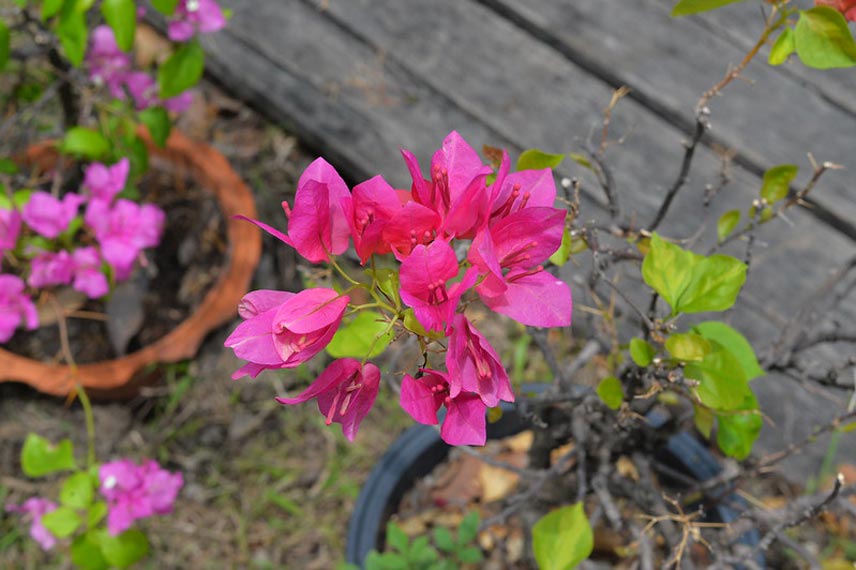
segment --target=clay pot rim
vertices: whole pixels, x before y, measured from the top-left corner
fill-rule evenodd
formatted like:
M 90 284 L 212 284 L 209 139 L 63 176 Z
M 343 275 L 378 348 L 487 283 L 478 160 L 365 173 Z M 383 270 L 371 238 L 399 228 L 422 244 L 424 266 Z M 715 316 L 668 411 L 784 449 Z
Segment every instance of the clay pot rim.
M 261 234 L 253 225 L 233 218 L 237 214 L 256 218 L 255 202 L 250 190 L 219 152 L 209 145 L 191 140 L 174 129 L 163 149 L 155 146 L 145 132 L 140 132 L 148 147 L 150 155 L 187 169 L 215 198 L 225 220 L 228 245 L 225 264 L 216 282 L 210 287 L 198 308 L 174 329 L 157 341 L 121 358 L 78 365 L 75 371 L 68 365 L 49 364 L 25 357 L 0 348 L 0 382 L 13 381 L 24 382 L 42 393 L 64 396 L 76 390 L 76 383 L 105 397 L 129 384 L 137 373 L 152 364 L 175 362 L 193 357 L 208 333 L 235 318 L 238 303 L 248 289 L 261 254 Z M 28 147 L 23 162 L 54 161 L 57 154 L 55 141 L 48 141 Z

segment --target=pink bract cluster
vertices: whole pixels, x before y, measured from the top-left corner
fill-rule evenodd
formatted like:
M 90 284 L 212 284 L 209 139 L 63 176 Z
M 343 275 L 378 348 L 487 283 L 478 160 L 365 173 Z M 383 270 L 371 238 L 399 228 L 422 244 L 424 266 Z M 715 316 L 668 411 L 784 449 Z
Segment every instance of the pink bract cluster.
M 134 521 L 156 515 L 163 515 L 171 513 L 178 493 L 183 485 L 182 473 L 173 473 L 162 469 L 156 461 L 150 460 L 138 465 L 127 458 L 113 462 L 104 464 L 99 469 L 100 491 L 107 501 L 108 506 L 107 525 L 108 532 L 115 536 L 130 528 Z
M 363 265 L 376 255 L 391 254 L 399 265 L 400 298 L 430 338 L 444 340 L 446 373 L 425 367 L 414 376 L 404 376 L 400 404 L 418 422 L 437 425 L 439 407 L 447 409 L 440 435 L 450 444 L 484 444 L 486 408 L 515 400 L 509 379 L 495 349 L 465 315 L 462 300 L 471 291 L 489 308 L 527 325 L 542 327 L 569 326 L 572 304 L 570 287 L 544 269 L 543 263 L 561 246 L 566 212 L 552 207 L 557 193 L 551 169 L 510 172 L 510 159 L 505 152 L 496 173 L 457 132 L 451 132 L 431 159 L 430 178 L 425 178 L 413 153 L 401 151 L 413 180 L 410 190 L 395 189 L 379 175 L 349 189 L 335 169 L 320 157 L 309 166 L 299 180 L 293 206 L 282 203 L 289 224 L 286 234 L 257 220 L 249 220 L 287 244 L 312 263 L 330 262 L 352 244 Z M 224 343 L 246 362 L 232 377 L 256 376 L 264 370 L 293 368 L 313 357 L 329 343 L 349 307 L 350 295 L 316 287 L 296 294 L 276 291 L 254 291 L 245 297 L 238 311 L 244 320 Z M 294 398 L 279 398 L 280 403 L 295 404 L 315 398 L 328 423 L 339 422 L 350 441 L 373 403 L 379 387 L 380 372 L 375 365 L 348 358 L 335 360 L 304 392 Z M 388 315 L 393 325 L 402 314 Z
M 81 193 L 68 193 L 60 199 L 44 191 L 33 192 L 20 210 L 14 204 L 9 208 L 0 207 L 0 255 L 12 252 L 26 260 L 26 285 L 34 289 L 64 285 L 68 285 L 91 298 L 104 297 L 109 291 L 107 268 L 117 282 L 127 279 L 142 251 L 159 243 L 165 220 L 165 213 L 156 206 L 149 204 L 142 205 L 116 196 L 125 186 L 131 165 L 126 158 L 111 166 L 95 163 L 87 166 Z M 22 322 L 29 330 L 38 326 L 37 315 L 20 277 L 0 273 L 0 342 L 7 342 Z M 85 206 L 84 215 L 80 217 L 81 206 Z
M 180 0 L 173 16 L 168 23 L 168 35 L 171 40 L 181 42 L 190 40 L 198 33 L 212 33 L 224 28 L 226 24 L 226 17 L 219 5 L 213 0 Z
M 20 505 L 9 504 L 5 507 L 7 512 L 17 513 L 23 515 L 30 523 L 30 527 L 29 534 L 40 546 L 44 550 L 49 550 L 55 546 L 57 540 L 55 536 L 43 526 L 41 518 L 45 515 L 57 509 L 58 505 L 50 500 L 34 497 L 27 500 Z
M 158 96 L 158 87 L 155 78 L 147 72 L 133 69 L 131 56 L 120 49 L 117 44 L 113 30 L 108 26 L 102 25 L 93 29 L 86 59 L 90 79 L 97 84 L 105 85 L 113 97 L 124 101 L 129 94 L 137 110 L 143 110 L 156 105 L 163 105 L 167 110 L 178 113 L 187 109 L 193 101 L 192 91 L 187 91 L 169 99 L 161 100 Z

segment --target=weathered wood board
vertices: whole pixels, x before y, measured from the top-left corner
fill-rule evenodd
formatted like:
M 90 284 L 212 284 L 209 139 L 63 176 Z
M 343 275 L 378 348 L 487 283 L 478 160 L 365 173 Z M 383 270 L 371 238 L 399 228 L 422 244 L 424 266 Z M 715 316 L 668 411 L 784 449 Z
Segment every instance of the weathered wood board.
M 636 94 L 619 103 L 610 131 L 627 139 L 607 152 L 625 213 L 631 213 L 640 225 L 649 221 L 677 173 L 683 151 L 682 144 L 699 93 L 721 78 L 725 63 L 740 52 L 713 26 L 690 18 L 677 24 L 667 18 L 669 6 L 660 0 L 503 1 L 332 0 L 324 11 L 309 0 L 233 0 L 234 17 L 226 31 L 205 38 L 211 71 L 224 85 L 294 131 L 354 182 L 382 172 L 398 188 L 410 183 L 397 149 L 406 146 L 426 162 L 447 132 L 456 128 L 478 149 L 483 143 L 518 150 L 535 146 L 551 152 L 579 151 L 599 129 L 601 114 L 617 84 L 634 86 Z M 799 162 L 807 170 L 804 152 L 809 141 L 820 159 L 854 162 L 834 152 L 856 143 L 851 114 L 785 73 L 754 65 L 747 73 L 758 80 L 754 87 L 737 83 L 731 96 L 714 101 L 714 138 L 741 153 L 731 181 L 707 214 L 708 236 L 721 212 L 739 205 L 745 209 L 758 193 L 762 168 L 780 162 Z M 763 232 L 755 249 L 746 302 L 731 313 L 734 324 L 754 340 L 770 338 L 813 286 L 820 284 L 844 259 L 856 254 L 856 242 L 816 217 L 801 210 Z M 691 178 L 663 227 L 671 235 L 691 236 L 700 228 L 696 211 L 706 184 L 719 181 L 720 159 L 710 148 L 700 148 Z M 768 411 L 780 423 L 810 408 L 818 413 L 792 433 L 800 433 L 837 410 L 824 397 L 805 392 L 786 379 L 772 377 L 757 382 L 767 401 L 782 405 Z M 856 204 L 846 192 L 850 173 L 833 172 L 822 184 L 824 205 L 842 218 L 856 219 Z M 603 198 L 581 167 L 568 163 L 560 172 L 586 179 L 585 215 L 604 217 Z M 829 129 L 815 125 L 795 143 L 782 134 L 801 128 L 793 101 L 817 112 Z M 772 88 L 770 108 L 743 108 L 750 88 Z M 785 431 L 765 428 L 762 449 L 778 448 Z M 856 320 L 856 299 L 849 298 L 841 317 Z M 856 454 L 856 438 L 851 437 L 841 449 Z M 684 43 L 662 40 L 674 32 Z M 743 244 L 736 244 L 731 252 L 742 257 Z

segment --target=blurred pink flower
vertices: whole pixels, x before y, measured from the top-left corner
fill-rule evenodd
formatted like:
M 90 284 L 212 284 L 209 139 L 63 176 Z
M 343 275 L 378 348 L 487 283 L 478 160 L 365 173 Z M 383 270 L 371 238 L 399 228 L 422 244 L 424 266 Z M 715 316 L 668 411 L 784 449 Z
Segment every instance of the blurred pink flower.
M 119 281 L 127 279 L 140 252 L 145 249 L 158 246 L 166 217 L 160 208 L 152 204 L 140 205 L 127 199 L 119 199 L 112 207 L 100 200 L 90 202 L 86 210 L 85 221 L 92 229 L 101 247 L 101 255 L 113 268 Z
M 107 166 L 101 163 L 93 163 L 87 166 L 84 171 L 84 177 L 83 188 L 89 191 L 91 199 L 103 200 L 110 203 L 117 194 L 122 191 L 126 184 L 130 168 L 130 162 L 128 158 L 123 158 L 113 165 Z
M 41 520 L 44 515 L 57 509 L 57 504 L 49 500 L 37 497 L 34 497 L 26 500 L 23 504 L 19 505 L 10 504 L 6 506 L 6 511 L 21 514 L 26 518 L 30 519 L 30 535 L 41 547 L 45 551 L 52 549 L 57 543 L 56 537 L 47 530 L 42 524 Z
M 22 220 L 20 212 L 16 208 L 8 209 L 0 208 L 0 256 L 6 251 L 15 249 L 20 232 Z
M 183 484 L 182 473 L 173 473 L 162 469 L 156 461 L 150 460 L 138 466 L 131 460 L 123 459 L 101 465 L 99 471 L 100 491 L 107 501 L 108 507 L 107 526 L 109 534 L 116 536 L 129 528 L 135 520 L 152 516 L 168 514 L 172 511 L 175 500 Z
M 217 31 L 226 26 L 226 19 L 222 10 L 214 0 L 180 0 L 173 16 L 168 25 L 168 36 L 172 41 L 182 42 L 190 40 L 197 33 L 208 33 Z
M 0 343 L 6 343 L 13 335 L 15 330 L 23 320 L 27 329 L 31 330 L 38 327 L 38 314 L 35 306 L 29 296 L 24 293 L 25 283 L 17 276 L 0 274 Z
M 89 68 L 90 79 L 97 84 L 103 84 L 107 86 L 112 96 L 121 99 L 125 97 L 123 86 L 125 75 L 131 68 L 132 63 L 129 55 L 121 51 L 118 46 L 112 29 L 106 25 L 101 25 L 93 29 L 89 46 L 86 57 L 86 62 Z
M 57 252 L 43 252 L 34 257 L 31 262 L 31 272 L 26 283 L 35 288 L 49 287 L 51 286 L 69 284 L 74 274 L 75 264 L 71 255 L 66 250 L 61 250 Z
M 72 285 L 74 289 L 86 294 L 89 298 L 95 299 L 106 295 L 109 291 L 109 285 L 106 277 L 101 269 L 101 259 L 97 249 L 92 246 L 76 249 L 72 254 L 74 269 L 74 273 Z
M 53 239 L 68 228 L 70 222 L 77 214 L 78 208 L 86 199 L 77 193 L 67 193 L 61 201 L 47 192 L 39 191 L 33 193 L 23 209 L 22 216 L 24 222 L 35 231 L 46 238 Z

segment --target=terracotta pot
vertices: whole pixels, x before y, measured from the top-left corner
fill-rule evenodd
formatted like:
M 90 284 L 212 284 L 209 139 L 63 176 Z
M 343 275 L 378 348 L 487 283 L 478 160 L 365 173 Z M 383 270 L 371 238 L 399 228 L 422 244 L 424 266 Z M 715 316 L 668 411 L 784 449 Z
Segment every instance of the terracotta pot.
M 143 132 L 152 160 L 168 161 L 178 170 L 186 172 L 214 195 L 225 220 L 228 245 L 227 259 L 218 278 L 194 313 L 160 340 L 137 351 L 117 359 L 79 365 L 74 372 L 69 366 L 43 363 L 0 349 L 0 382 L 15 381 L 23 382 L 44 393 L 61 396 L 74 392 L 76 382 L 97 396 L 116 397 L 132 395 L 145 380 L 151 364 L 175 362 L 193 357 L 207 334 L 235 317 L 238 303 L 247 290 L 260 257 L 261 249 L 261 234 L 253 225 L 231 218 L 238 213 L 255 218 L 256 212 L 252 194 L 221 154 L 206 144 L 195 142 L 173 130 L 164 149 L 153 145 Z M 53 142 L 47 142 L 30 147 L 21 161 L 41 169 L 49 169 L 55 164 L 58 156 Z

